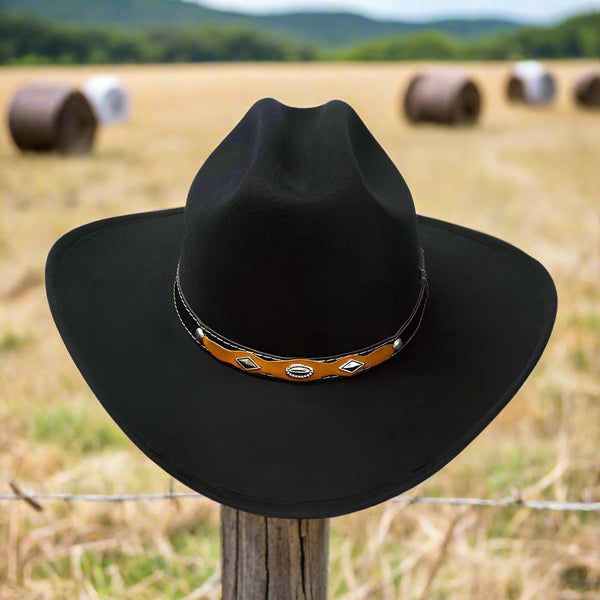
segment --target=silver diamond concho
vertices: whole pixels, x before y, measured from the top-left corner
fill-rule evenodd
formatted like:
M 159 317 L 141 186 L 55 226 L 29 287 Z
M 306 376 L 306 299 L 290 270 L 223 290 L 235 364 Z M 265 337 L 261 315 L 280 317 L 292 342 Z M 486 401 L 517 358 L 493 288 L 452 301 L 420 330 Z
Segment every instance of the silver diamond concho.
M 352 359 L 349 360 L 338 369 L 349 374 L 353 374 L 363 367 L 365 363 Z
M 250 357 L 242 357 L 234 359 L 240 366 L 247 371 L 260 370 L 261 367 Z
M 286 374 L 290 377 L 296 379 L 304 379 L 308 378 L 312 376 L 314 372 L 313 368 L 309 366 L 302 364 L 299 363 L 290 365 L 286 369 Z

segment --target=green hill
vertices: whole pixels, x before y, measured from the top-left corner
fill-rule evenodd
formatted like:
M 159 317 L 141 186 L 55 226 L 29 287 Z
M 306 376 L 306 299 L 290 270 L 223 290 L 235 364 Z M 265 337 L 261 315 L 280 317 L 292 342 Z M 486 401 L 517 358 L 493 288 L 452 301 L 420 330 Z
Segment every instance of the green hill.
M 461 37 L 438 31 L 409 31 L 342 46 L 328 46 L 304 40 L 300 37 L 266 31 L 244 22 L 198 25 L 165 24 L 134 28 L 118 27 L 104 24 L 98 25 L 62 23 L 29 16 L 16 16 L 0 13 L 0 64 L 77 64 L 195 62 L 218 61 L 261 61 L 354 60 L 467 60 L 538 58 L 587 58 L 600 56 L 600 12 L 573 17 L 553 26 L 539 27 L 525 27 L 484 37 Z M 107 9 L 104 5 L 96 8 L 100 11 Z
M 553 26 L 539 27 L 526 27 L 484 38 L 467 40 L 435 32 L 426 32 L 400 36 L 391 36 L 356 44 L 340 50 L 336 56 L 349 60 L 407 60 L 436 59 L 460 60 L 471 59 L 570 58 L 595 58 L 600 56 L 600 12 L 576 15 Z
M 445 20 L 415 23 L 409 22 L 376 20 L 349 13 L 292 13 L 258 16 L 213 10 L 195 3 L 178 0 L 0 0 L 0 13 L 32 16 L 60 23 L 100 26 L 114 26 L 137 29 L 169 25 L 204 26 L 215 25 L 245 26 L 257 30 L 292 37 L 322 45 L 335 46 L 348 45 L 384 36 L 420 32 L 428 30 L 441 32 L 460 38 L 474 38 L 515 30 L 521 26 L 513 21 L 492 19 L 458 20 Z

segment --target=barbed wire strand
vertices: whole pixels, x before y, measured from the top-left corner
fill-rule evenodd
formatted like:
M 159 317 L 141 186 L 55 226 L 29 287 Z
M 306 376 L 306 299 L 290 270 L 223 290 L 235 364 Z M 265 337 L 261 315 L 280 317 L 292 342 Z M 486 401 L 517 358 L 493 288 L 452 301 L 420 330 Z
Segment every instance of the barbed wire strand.
M 427 504 L 501 508 L 515 506 L 536 510 L 584 512 L 600 512 L 600 502 L 570 502 L 535 500 L 525 500 L 519 494 L 499 499 L 432 497 L 403 495 L 392 499 L 391 502 L 409 505 L 416 504 Z M 84 494 L 62 493 L 25 493 L 19 489 L 18 493 L 6 494 L 0 494 L 0 501 L 24 501 L 31 505 L 35 504 L 41 507 L 40 502 L 47 501 L 86 502 L 103 502 L 114 503 L 146 501 L 192 499 L 204 498 L 199 494 L 191 492 L 136 494 Z

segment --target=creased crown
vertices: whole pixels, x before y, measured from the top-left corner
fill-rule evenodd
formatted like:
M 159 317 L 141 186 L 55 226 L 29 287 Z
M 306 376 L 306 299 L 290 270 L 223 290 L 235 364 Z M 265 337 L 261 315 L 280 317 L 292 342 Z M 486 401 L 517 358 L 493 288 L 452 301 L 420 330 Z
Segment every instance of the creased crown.
M 392 335 L 411 313 L 417 299 L 419 279 L 416 216 L 411 194 L 401 174 L 350 105 L 336 100 L 315 108 L 291 108 L 269 98 L 257 102 L 205 162 L 194 180 L 188 195 L 180 268 L 181 287 L 195 313 L 214 331 L 245 346 L 282 356 L 314 357 L 334 355 L 362 348 Z

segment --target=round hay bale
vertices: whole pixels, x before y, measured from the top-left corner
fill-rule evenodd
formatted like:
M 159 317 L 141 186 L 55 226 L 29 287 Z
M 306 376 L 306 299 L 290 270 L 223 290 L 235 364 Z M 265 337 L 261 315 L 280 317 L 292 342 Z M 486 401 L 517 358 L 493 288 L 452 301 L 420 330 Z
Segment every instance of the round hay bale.
M 478 121 L 482 102 L 479 89 L 466 73 L 457 69 L 446 68 L 421 72 L 412 79 L 406 91 L 404 98 L 404 108 L 406 116 L 410 122 L 431 122 L 450 125 L 473 124 Z
M 94 141 L 97 125 L 97 119 L 87 99 L 72 86 L 57 84 L 35 84 L 21 88 L 15 94 L 10 103 L 8 116 L 10 132 L 16 145 L 23 151 L 56 151 L 67 154 L 82 154 L 90 151 Z
M 515 102 L 525 102 L 525 87 L 523 81 L 519 78 L 511 74 L 507 86 L 507 97 L 510 101 Z
M 575 100 L 578 106 L 593 108 L 600 108 L 600 72 L 590 72 L 583 75 L 577 80 L 574 92 Z
M 109 123 L 122 122 L 128 119 L 130 108 L 130 100 L 123 82 L 117 77 L 109 75 L 102 75 L 89 78 L 82 86 L 82 92 L 88 99 L 101 123 Z
M 511 102 L 519 102 L 532 105 L 540 105 L 549 104 L 553 102 L 556 96 L 556 85 L 555 80 L 551 73 L 540 63 L 535 61 L 524 61 L 516 64 L 513 68 L 508 80 L 506 89 L 507 99 Z

